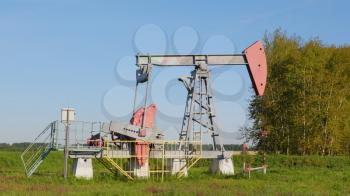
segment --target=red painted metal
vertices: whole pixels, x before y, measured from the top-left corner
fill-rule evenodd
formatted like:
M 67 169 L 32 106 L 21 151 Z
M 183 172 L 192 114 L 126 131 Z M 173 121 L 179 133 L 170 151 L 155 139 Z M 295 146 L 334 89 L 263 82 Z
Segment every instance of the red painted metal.
M 104 145 L 104 143 L 103 139 L 100 138 L 100 134 L 94 134 L 96 135 L 92 135 L 87 141 L 88 146 L 96 146 L 100 147 Z
M 136 141 L 135 145 L 135 149 L 136 159 L 139 165 L 142 166 L 145 164 L 148 158 L 149 150 L 149 143 L 141 141 Z M 155 123 L 156 105 L 152 104 L 147 107 L 145 118 L 145 128 L 151 128 L 155 127 Z M 142 107 L 136 111 L 130 121 L 131 124 L 138 126 L 142 126 L 145 109 L 146 108 Z M 139 135 L 140 136 L 146 136 L 146 131 L 143 129 L 141 129 Z
M 247 67 L 253 84 L 254 89 L 257 95 L 262 96 L 264 93 L 266 85 L 267 75 L 267 65 L 266 58 L 262 42 L 261 41 L 257 41 L 243 51 L 244 54 L 248 63 Z
M 247 142 L 246 144 L 245 142 L 242 146 L 242 150 L 243 152 L 247 152 L 249 149 Z
M 149 154 L 149 143 L 141 141 L 137 141 L 135 144 L 135 149 L 136 159 L 138 163 L 139 167 L 140 166 L 146 165 L 145 164 L 148 158 Z
M 146 114 L 145 128 L 151 128 L 155 127 L 155 123 L 156 105 L 154 104 L 150 104 L 147 108 Z M 142 126 L 143 118 L 145 109 L 143 108 L 145 107 L 142 107 L 136 111 L 130 121 L 131 124 L 134 125 L 138 126 Z

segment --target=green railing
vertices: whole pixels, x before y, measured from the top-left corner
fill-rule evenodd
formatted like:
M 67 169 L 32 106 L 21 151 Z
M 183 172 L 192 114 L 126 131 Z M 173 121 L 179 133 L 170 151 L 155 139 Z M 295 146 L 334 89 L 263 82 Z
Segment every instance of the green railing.
M 52 149 L 54 149 L 55 145 L 55 133 L 56 129 L 55 128 L 57 124 L 57 121 L 54 121 L 47 126 L 34 140 L 25 150 L 21 155 L 21 159 L 24 166 L 25 172 L 28 177 L 30 177 L 36 170 Z
M 36 170 L 39 166 L 52 150 L 63 150 L 64 146 L 65 124 L 60 121 L 53 121 L 43 130 L 25 150 L 21 155 L 21 159 L 24 166 L 25 172 L 29 178 Z M 75 155 L 94 154 L 98 153 L 102 150 L 102 146 L 89 145 L 89 138 L 93 135 L 98 134 L 102 135 L 102 122 L 92 122 L 74 121 L 69 124 L 69 144 L 68 149 L 69 153 Z

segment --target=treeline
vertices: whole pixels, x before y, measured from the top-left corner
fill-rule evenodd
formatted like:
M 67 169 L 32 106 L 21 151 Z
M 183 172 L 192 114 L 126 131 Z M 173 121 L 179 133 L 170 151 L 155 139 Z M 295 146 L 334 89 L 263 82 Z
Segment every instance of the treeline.
M 20 143 L 15 143 L 11 144 L 5 143 L 0 143 L 0 150 L 9 150 L 18 151 L 22 151 L 27 148 L 30 144 L 29 142 L 24 142 Z
M 323 155 L 350 154 L 350 46 L 342 46 L 326 45 L 316 39 L 305 41 L 295 36 L 289 37 L 278 29 L 274 34 L 266 35 L 264 41 L 268 64 L 268 81 L 264 97 L 253 97 L 250 103 L 249 112 L 250 117 L 253 121 L 253 126 L 241 130 L 244 137 L 253 142 L 259 148 L 270 152 L 290 154 L 318 154 Z

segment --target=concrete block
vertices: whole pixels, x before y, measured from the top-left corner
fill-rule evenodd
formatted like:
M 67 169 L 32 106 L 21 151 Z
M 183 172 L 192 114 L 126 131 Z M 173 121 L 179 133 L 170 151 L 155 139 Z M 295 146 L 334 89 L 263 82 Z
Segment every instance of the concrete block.
M 233 162 L 231 158 L 216 158 L 218 159 L 213 159 L 210 167 L 210 171 L 215 174 L 231 175 L 234 175 L 234 167 Z
M 146 160 L 145 164 L 142 166 L 141 167 L 135 159 L 132 159 L 131 162 L 131 169 L 133 172 L 133 176 L 140 179 L 144 178 L 145 179 L 149 178 L 149 160 Z
M 186 165 L 186 159 L 170 159 L 168 162 L 168 166 L 171 170 L 171 175 L 177 175 L 180 171 L 183 167 L 185 172 L 184 176 L 187 177 L 188 175 L 188 171 Z
M 92 161 L 91 159 L 77 158 L 73 160 L 73 175 L 78 178 L 91 179 L 93 178 L 93 170 Z

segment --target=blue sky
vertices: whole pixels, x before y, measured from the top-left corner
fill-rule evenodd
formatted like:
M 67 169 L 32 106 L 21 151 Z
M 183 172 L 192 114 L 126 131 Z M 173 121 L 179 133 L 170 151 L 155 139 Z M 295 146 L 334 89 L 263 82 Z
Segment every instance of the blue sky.
M 1 0 L 0 6 L 0 142 L 13 142 L 30 141 L 50 122 L 59 118 L 59 108 L 69 106 L 76 108 L 78 120 L 95 121 L 106 121 L 118 118 L 118 113 L 127 115 L 127 111 L 131 110 L 131 87 L 119 79 L 116 72 L 124 78 L 133 78 L 134 67 L 131 56 L 149 49 L 152 52 L 176 53 L 178 51 L 185 51 L 194 44 L 192 53 L 207 52 L 239 52 L 256 40 L 261 39 L 265 32 L 271 32 L 280 27 L 291 35 L 296 34 L 305 39 L 317 37 L 325 43 L 341 45 L 350 43 L 350 30 L 348 23 L 350 16 L 348 9 L 350 5 L 349 1 L 318 1 L 314 0 L 298 1 L 199 1 L 102 1 L 43 1 L 37 0 L 19 1 Z M 236 127 L 234 132 L 244 117 L 248 100 L 251 95 L 248 85 L 241 85 L 250 81 L 245 71 L 242 67 L 224 73 L 215 85 L 219 91 L 226 92 L 242 87 L 241 92 L 246 92 L 227 108 L 227 101 L 218 101 L 218 110 L 222 112 L 221 120 L 226 127 Z M 163 102 L 162 97 L 168 96 L 167 100 L 158 107 L 166 113 L 171 108 L 183 108 L 184 91 L 175 85 L 168 93 L 154 92 L 154 101 Z M 169 78 L 166 71 L 159 71 L 158 81 Z M 172 126 L 170 122 L 164 121 L 158 125 L 165 129 Z M 180 70 L 175 73 L 187 73 L 188 70 Z M 180 46 L 180 50 L 176 50 L 176 46 Z M 154 85 L 162 85 L 161 81 Z M 166 88 L 161 86 L 154 88 Z M 176 129 L 176 126 L 168 129 Z

